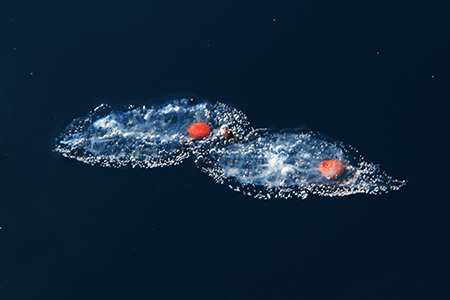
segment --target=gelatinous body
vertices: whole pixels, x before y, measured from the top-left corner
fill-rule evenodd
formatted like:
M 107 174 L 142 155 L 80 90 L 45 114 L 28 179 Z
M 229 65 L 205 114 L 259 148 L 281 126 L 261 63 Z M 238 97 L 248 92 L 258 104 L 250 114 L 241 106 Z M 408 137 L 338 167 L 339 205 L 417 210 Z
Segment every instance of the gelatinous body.
M 219 183 L 227 184 L 233 189 L 261 199 L 298 197 L 304 199 L 310 194 L 317 194 L 323 196 L 343 196 L 358 193 L 376 194 L 398 189 L 406 183 L 403 181 L 393 180 L 372 163 L 365 161 L 363 157 L 359 156 L 353 148 L 344 146 L 340 143 L 325 140 L 318 134 L 289 132 L 273 133 L 266 131 L 259 131 L 249 136 L 246 141 L 201 148 L 197 153 L 196 164 Z
M 300 197 L 304 199 L 310 194 L 325 196 L 343 196 L 359 193 L 376 194 L 400 189 L 406 181 L 396 180 L 386 174 L 376 165 L 366 160 L 353 148 L 338 142 L 332 141 L 318 133 L 302 132 L 295 130 L 275 132 L 262 129 L 254 130 L 243 113 L 220 102 L 213 104 L 206 101 L 198 103 L 189 99 L 180 99 L 157 106 L 130 107 L 125 110 L 114 110 L 103 103 L 84 118 L 75 119 L 61 134 L 56 143 L 55 151 L 66 157 L 76 159 L 85 163 L 107 167 L 121 167 L 125 166 L 149 168 L 175 165 L 184 161 L 191 154 L 195 154 L 195 164 L 219 183 L 228 185 L 235 190 L 260 199 Z
M 63 156 L 75 159 L 93 165 L 97 164 L 106 167 L 121 167 L 126 166 L 152 168 L 179 164 L 190 155 L 192 144 L 192 139 L 189 135 L 188 130 L 189 126 L 196 123 L 209 124 L 213 132 L 207 135 L 209 139 L 203 139 L 201 143 L 216 138 L 224 128 L 237 131 L 241 131 L 247 128 L 248 122 L 244 114 L 219 102 L 214 105 L 208 102 L 196 103 L 189 99 L 183 99 L 169 102 L 161 106 L 129 108 L 125 111 L 115 110 L 105 104 L 100 105 L 84 118 L 75 119 L 62 133 L 57 141 L 55 151 L 60 152 Z M 197 130 L 195 134 L 206 134 L 204 125 L 201 130 Z

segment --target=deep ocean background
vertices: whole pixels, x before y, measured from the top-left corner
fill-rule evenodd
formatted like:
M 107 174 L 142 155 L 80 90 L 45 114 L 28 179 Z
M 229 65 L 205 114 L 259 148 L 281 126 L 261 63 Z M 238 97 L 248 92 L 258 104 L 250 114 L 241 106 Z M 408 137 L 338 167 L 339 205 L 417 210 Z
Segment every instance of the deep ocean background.
M 449 165 L 450 35 L 448 2 L 442 1 L 281 1 L 17 1 L 2 1 L 0 11 L 0 299 L 388 299 L 448 299 L 450 276 Z M 254 127 L 287 128 L 309 128 L 356 147 L 366 158 L 377 163 L 393 177 L 410 181 L 399 191 L 377 196 L 361 195 L 331 198 L 311 196 L 304 201 L 299 199 L 262 201 L 247 197 L 218 184 L 197 169 L 190 159 L 182 165 L 167 168 L 122 170 L 94 167 L 64 158 L 53 152 L 54 140 L 72 119 L 83 115 L 104 101 L 115 106 L 130 103 L 160 103 L 161 99 L 184 96 L 226 103 L 244 111 Z

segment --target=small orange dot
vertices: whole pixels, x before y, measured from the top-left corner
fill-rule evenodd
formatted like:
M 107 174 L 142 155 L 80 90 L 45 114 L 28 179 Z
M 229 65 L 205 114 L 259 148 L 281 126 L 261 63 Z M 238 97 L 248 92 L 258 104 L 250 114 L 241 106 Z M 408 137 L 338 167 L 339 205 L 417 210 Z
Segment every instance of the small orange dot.
M 210 126 L 205 123 L 199 122 L 191 125 L 187 130 L 187 131 L 192 138 L 197 139 L 201 139 L 209 135 L 210 133 Z
M 326 160 L 328 161 L 324 161 L 319 165 L 319 169 L 322 175 L 328 179 L 335 179 L 339 177 L 343 172 L 344 166 L 340 161 L 334 160 Z

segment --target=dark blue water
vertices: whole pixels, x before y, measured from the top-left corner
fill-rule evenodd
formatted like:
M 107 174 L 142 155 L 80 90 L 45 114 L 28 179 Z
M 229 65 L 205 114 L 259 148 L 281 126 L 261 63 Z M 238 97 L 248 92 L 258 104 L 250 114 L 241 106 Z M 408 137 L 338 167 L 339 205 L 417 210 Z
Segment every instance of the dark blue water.
M 0 5 L 0 299 L 422 299 L 447 299 L 450 276 L 449 243 L 448 159 L 449 37 L 448 14 L 440 3 L 425 1 L 319 1 L 307 2 L 193 1 L 99 1 L 16 1 Z M 52 152 L 54 139 L 74 117 L 80 117 L 104 101 L 113 105 L 150 102 L 182 95 L 226 103 L 243 110 L 256 127 L 313 129 L 357 147 L 365 157 L 375 162 L 396 178 L 410 180 L 406 188 L 381 196 L 358 195 L 341 198 L 309 197 L 305 202 L 297 199 L 263 201 L 244 196 L 215 183 L 188 161 L 180 166 L 149 170 L 121 170 L 93 167 L 63 158 Z

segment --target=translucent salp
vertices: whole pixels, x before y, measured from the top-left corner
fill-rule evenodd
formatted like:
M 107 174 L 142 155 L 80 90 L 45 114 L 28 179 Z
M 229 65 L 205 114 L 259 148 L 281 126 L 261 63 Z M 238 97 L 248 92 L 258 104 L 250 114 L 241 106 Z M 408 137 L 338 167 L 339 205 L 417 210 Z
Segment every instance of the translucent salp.
M 406 183 L 403 181 L 395 180 L 388 176 L 375 165 L 365 160 L 354 148 L 345 146 L 341 143 L 334 142 L 323 139 L 319 134 L 311 133 L 286 132 L 274 133 L 267 131 L 258 131 L 248 136 L 244 141 L 228 141 L 224 144 L 211 146 L 208 150 L 204 148 L 195 152 L 197 155 L 196 164 L 219 183 L 230 185 L 233 190 L 240 191 L 247 195 L 262 199 L 298 197 L 304 199 L 310 194 L 316 194 L 322 196 L 343 196 L 358 193 L 377 194 L 391 190 L 397 190 Z M 320 163 L 329 160 L 337 160 L 345 166 L 342 175 L 334 179 L 329 179 L 323 176 L 319 169 Z
M 125 111 L 115 110 L 104 103 L 92 111 L 84 118 L 75 119 L 61 134 L 56 143 L 55 151 L 66 157 L 71 158 L 93 165 L 100 165 L 104 167 L 122 167 L 127 166 L 149 168 L 168 166 L 179 164 L 189 156 L 194 143 L 187 133 L 188 126 L 197 122 L 205 122 L 213 129 L 210 135 L 197 143 L 206 143 L 220 135 L 220 128 L 230 128 L 239 131 L 232 123 L 236 123 L 236 118 L 246 122 L 246 118 L 244 114 L 219 102 L 214 105 L 206 101 L 200 103 L 196 103 L 190 99 L 182 99 L 172 101 L 160 106 L 130 108 Z
M 318 133 L 289 130 L 274 132 L 263 129 L 254 130 L 243 112 L 219 102 L 214 105 L 206 101 L 196 102 L 191 99 L 179 99 L 156 106 L 129 107 L 125 110 L 115 110 L 103 103 L 85 117 L 73 120 L 61 134 L 56 142 L 55 151 L 66 157 L 75 159 L 88 164 L 106 167 L 122 167 L 126 166 L 148 168 L 161 167 L 179 164 L 192 154 L 196 155 L 195 164 L 219 183 L 226 184 L 234 190 L 261 199 L 298 197 L 304 199 L 311 194 L 323 196 L 344 196 L 358 193 L 377 194 L 400 189 L 407 181 L 393 179 L 378 167 L 361 156 L 355 148 L 331 140 Z M 209 129 L 205 133 L 189 135 L 188 128 L 195 123 L 205 123 Z M 338 166 L 337 170 L 330 170 L 332 166 Z

